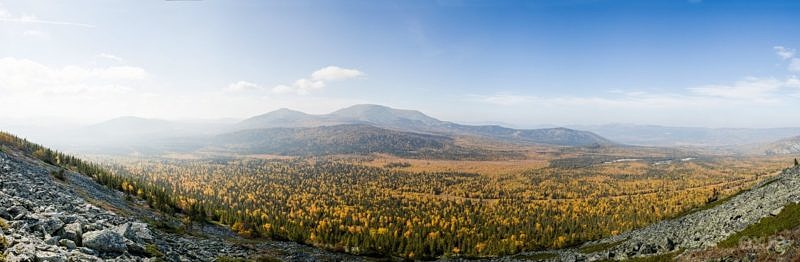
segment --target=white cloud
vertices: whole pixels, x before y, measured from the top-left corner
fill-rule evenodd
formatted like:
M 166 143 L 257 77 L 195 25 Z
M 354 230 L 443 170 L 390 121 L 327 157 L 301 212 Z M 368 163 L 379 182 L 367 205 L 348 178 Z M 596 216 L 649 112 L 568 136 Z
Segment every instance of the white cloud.
M 340 81 L 360 77 L 366 75 L 362 72 L 355 69 L 347 69 L 334 66 L 329 66 L 313 72 L 309 78 L 304 78 L 296 80 L 292 85 L 279 85 L 272 88 L 272 92 L 278 94 L 291 94 L 306 95 L 316 90 L 319 90 L 325 87 L 327 82 L 336 81 Z
M 782 46 L 775 46 L 774 49 L 779 56 L 783 59 L 789 59 L 794 57 L 796 52 L 795 51 L 794 49 L 789 49 Z
M 487 95 L 467 95 L 467 100 L 499 106 L 511 107 L 516 106 L 550 106 L 556 108 L 592 107 L 597 108 L 626 108 L 630 109 L 661 108 L 683 109 L 688 108 L 704 108 L 729 105 L 744 105 L 755 106 L 785 102 L 800 86 L 800 80 L 794 76 L 783 80 L 772 78 L 758 78 L 750 77 L 728 85 L 708 85 L 684 89 L 686 92 L 670 93 L 653 93 L 640 91 L 630 92 L 615 91 L 609 96 L 568 96 L 548 97 L 502 93 Z
M 16 15 L 8 10 L 0 3 L 0 22 L 4 22 L 26 24 L 37 24 L 54 25 L 73 26 L 91 28 L 95 27 L 94 25 L 82 23 L 69 22 L 65 21 L 51 20 L 41 19 L 34 15 L 30 14 L 24 14 Z
M 362 72 L 354 69 L 346 69 L 335 66 L 329 66 L 318 70 L 312 73 L 312 79 L 320 81 L 335 81 L 348 79 L 362 76 L 366 75 Z
M 265 89 L 261 86 L 257 85 L 257 84 L 245 81 L 239 81 L 234 83 L 233 83 L 228 86 L 224 89 L 224 91 L 229 92 L 242 92 L 259 91 Z
M 0 90 L 7 94 L 21 93 L 46 94 L 83 93 L 91 91 L 126 90 L 125 85 L 131 82 L 143 80 L 148 76 L 147 72 L 142 68 L 126 66 L 106 67 L 84 67 L 71 65 L 59 68 L 45 65 L 30 60 L 7 57 L 0 59 Z
M 786 85 L 786 81 L 781 81 L 773 78 L 763 79 L 750 77 L 743 80 L 735 82 L 733 85 L 709 85 L 687 89 L 691 92 L 699 95 L 735 99 L 763 99 L 773 95 L 779 90 Z
M 100 58 L 110 60 L 121 63 L 125 62 L 126 61 L 122 58 L 121 57 L 110 54 L 104 53 L 102 53 L 97 56 Z

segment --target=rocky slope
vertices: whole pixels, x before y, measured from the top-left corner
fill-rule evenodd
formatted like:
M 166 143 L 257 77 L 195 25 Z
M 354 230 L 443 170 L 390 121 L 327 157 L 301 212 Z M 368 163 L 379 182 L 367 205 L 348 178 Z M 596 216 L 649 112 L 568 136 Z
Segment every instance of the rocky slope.
M 252 258 L 257 257 L 291 261 L 357 261 L 365 259 L 324 251 L 293 243 L 274 241 L 260 241 L 251 243 L 233 236 L 224 228 L 211 225 L 199 225 L 189 229 L 190 234 L 167 233 L 140 220 L 156 221 L 163 218 L 158 214 L 114 191 L 97 184 L 89 178 L 80 174 L 67 172 L 63 182 L 50 174 L 53 167 L 18 153 L 7 150 L 0 153 L 0 261 L 109 261 L 212 261 L 220 257 Z
M 800 168 L 795 167 L 784 171 L 773 180 L 766 181 L 750 190 L 733 197 L 712 208 L 702 210 L 674 219 L 660 222 L 641 229 L 635 230 L 595 242 L 587 243 L 580 247 L 547 252 L 534 252 L 523 254 L 516 257 L 544 257 L 551 256 L 550 260 L 563 261 L 581 261 L 620 260 L 637 257 L 644 257 L 672 253 L 677 254 L 685 251 L 700 250 L 714 246 L 731 235 L 757 222 L 762 218 L 777 215 L 783 207 L 790 203 L 800 203 Z M 514 260 L 512 256 L 501 260 Z M 591 247 L 606 247 L 595 249 Z

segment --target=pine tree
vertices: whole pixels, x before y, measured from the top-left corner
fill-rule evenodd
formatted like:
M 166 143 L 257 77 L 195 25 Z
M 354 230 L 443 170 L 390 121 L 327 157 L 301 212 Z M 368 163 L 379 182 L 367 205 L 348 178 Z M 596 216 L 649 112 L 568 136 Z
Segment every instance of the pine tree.
M 798 163 L 798 159 L 796 157 L 794 160 L 794 166 L 800 166 L 800 163 Z

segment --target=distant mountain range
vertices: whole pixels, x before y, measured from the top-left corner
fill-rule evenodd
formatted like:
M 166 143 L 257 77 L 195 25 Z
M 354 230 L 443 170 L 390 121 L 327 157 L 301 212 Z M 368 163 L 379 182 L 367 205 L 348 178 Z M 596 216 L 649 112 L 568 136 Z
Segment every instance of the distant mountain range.
M 608 125 L 584 125 L 570 126 L 573 128 L 590 131 L 617 142 L 630 145 L 653 146 L 738 146 L 769 143 L 782 139 L 800 135 L 800 128 L 714 128 L 692 127 L 674 127 L 650 125 L 610 124 Z
M 493 125 L 465 125 L 439 120 L 426 115 L 418 111 L 395 109 L 383 106 L 363 104 L 349 107 L 325 115 L 312 115 L 287 109 L 281 109 L 247 119 L 236 125 L 239 129 L 257 129 L 281 127 L 310 127 L 331 126 L 345 124 L 357 124 L 373 126 L 392 130 L 428 134 L 452 136 L 474 136 L 514 143 L 537 144 L 568 146 L 584 146 L 613 145 L 613 142 L 591 132 L 562 128 L 528 129 L 516 129 Z
M 67 131 L 69 144 L 56 144 L 57 147 L 65 147 L 73 151 L 88 153 L 126 153 L 155 154 L 168 152 L 221 151 L 232 153 L 298 155 L 387 153 L 401 156 L 480 159 L 517 158 L 521 154 L 504 150 L 488 150 L 481 147 L 481 141 L 492 144 L 539 145 L 581 147 L 609 146 L 615 143 L 591 132 L 562 128 L 528 129 L 516 129 L 493 125 L 465 125 L 439 120 L 414 110 L 396 109 L 378 105 L 354 105 L 328 114 L 314 115 L 288 109 L 281 109 L 246 119 L 236 123 L 189 123 L 131 117 L 118 118 L 83 128 Z M 470 145 L 459 145 L 460 140 L 470 140 Z
M 404 156 L 429 157 L 458 157 L 480 159 L 519 157 L 519 152 L 515 153 L 492 145 L 582 147 L 635 145 L 664 147 L 687 146 L 722 148 L 727 152 L 739 152 L 749 154 L 777 154 L 800 153 L 795 139 L 785 139 L 800 135 L 800 128 L 775 128 L 765 129 L 674 127 L 647 125 L 621 125 L 573 126 L 569 128 L 516 129 L 497 125 L 468 125 L 439 120 L 418 111 L 398 109 L 377 105 L 362 104 L 341 109 L 328 114 L 310 114 L 284 108 L 240 121 L 200 121 L 188 122 L 128 117 L 123 117 L 76 129 L 52 130 L 56 139 L 35 138 L 52 146 L 80 153 L 153 154 L 215 150 L 231 153 L 255 153 L 293 155 L 386 153 Z

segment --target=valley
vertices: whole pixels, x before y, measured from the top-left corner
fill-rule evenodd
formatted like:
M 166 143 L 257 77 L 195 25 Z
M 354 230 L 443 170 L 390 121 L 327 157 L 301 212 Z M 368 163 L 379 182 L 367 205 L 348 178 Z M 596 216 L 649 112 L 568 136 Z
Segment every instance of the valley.
M 100 165 L 75 164 L 73 158 L 29 143 L 6 133 L 5 144 L 31 154 L 34 158 L 88 175 L 101 184 L 121 192 L 126 201 L 102 204 L 120 213 L 135 211 L 127 201 L 139 202 L 173 222 L 153 226 L 169 231 L 218 226 L 231 232 L 215 238 L 258 242 L 285 241 L 312 246 L 321 250 L 364 257 L 411 259 L 501 259 L 550 250 L 567 250 L 590 242 L 618 238 L 664 220 L 677 219 L 711 207 L 778 176 L 793 160 L 792 152 L 770 153 L 766 149 L 787 142 L 779 141 L 755 148 L 748 144 L 740 153 L 712 147 L 659 147 L 622 145 L 589 132 L 561 128 L 518 130 L 495 126 L 465 126 L 437 120 L 419 112 L 372 105 L 357 105 L 326 115 L 310 115 L 283 109 L 215 129 L 219 134 L 174 136 L 174 123 L 127 118 L 96 126 L 92 135 L 112 138 L 121 132 L 132 143 L 120 149 L 89 151 L 84 157 Z
M 574 158 L 554 158 L 550 156 L 507 161 L 442 160 L 406 158 L 388 155 L 354 156 L 350 155 L 283 158 L 244 156 L 221 159 L 183 159 L 116 157 L 103 160 L 114 173 L 126 175 L 129 187 L 122 186 L 128 194 L 137 195 L 137 185 L 165 188 L 175 199 L 175 208 L 204 220 L 227 224 L 242 237 L 284 239 L 342 252 L 364 255 L 387 255 L 412 259 L 455 257 L 477 258 L 510 255 L 525 251 L 563 248 L 618 234 L 677 216 L 735 194 L 773 176 L 791 160 L 786 157 L 706 157 L 697 160 L 665 161 L 657 153 L 648 152 L 659 161 L 626 161 L 594 164 L 578 167 L 564 166 L 563 159 L 579 162 L 600 153 L 606 158 L 624 159 L 640 155 L 648 150 L 628 149 L 563 149 L 554 151 Z

